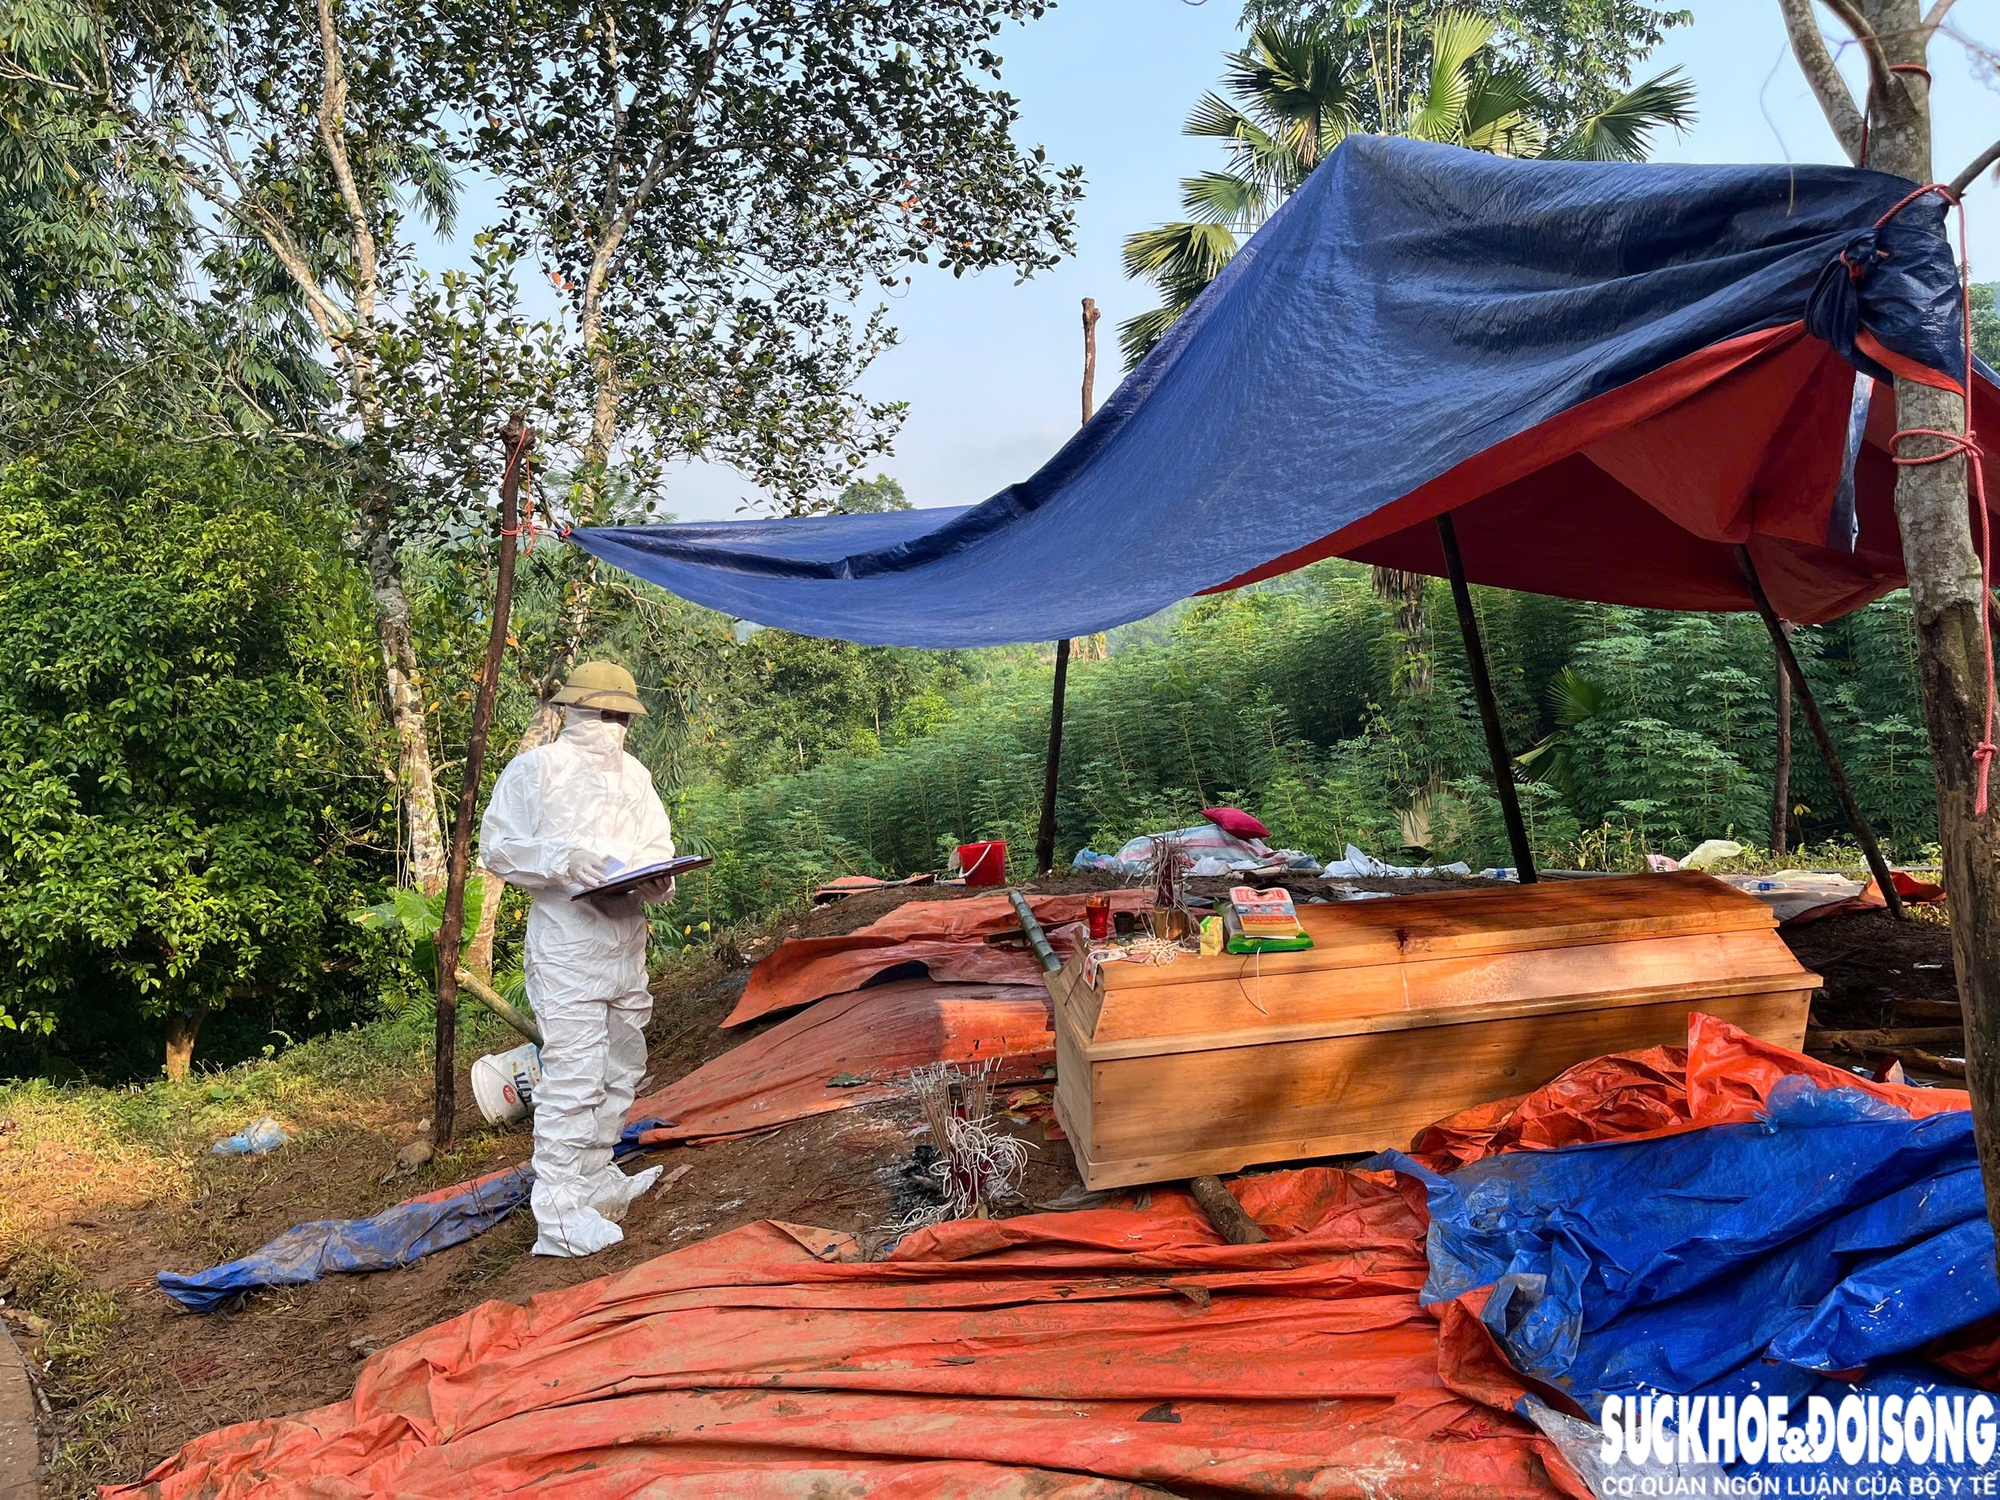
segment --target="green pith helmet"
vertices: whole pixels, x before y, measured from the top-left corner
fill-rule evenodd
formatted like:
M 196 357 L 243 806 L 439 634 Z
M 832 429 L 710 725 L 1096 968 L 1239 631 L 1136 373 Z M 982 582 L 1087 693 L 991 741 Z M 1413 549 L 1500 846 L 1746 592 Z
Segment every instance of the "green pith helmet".
M 578 664 L 572 671 L 564 687 L 553 696 L 553 703 L 643 716 L 648 712 L 637 694 L 635 678 L 626 669 L 612 662 L 592 661 Z

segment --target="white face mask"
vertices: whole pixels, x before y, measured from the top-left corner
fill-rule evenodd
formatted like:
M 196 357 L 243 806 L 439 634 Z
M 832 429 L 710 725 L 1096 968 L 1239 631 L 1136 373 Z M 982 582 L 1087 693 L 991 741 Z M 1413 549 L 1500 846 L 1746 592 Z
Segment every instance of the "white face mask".
M 615 756 L 623 753 L 629 724 L 606 720 L 599 710 L 574 706 L 566 707 L 562 739 L 588 751 Z

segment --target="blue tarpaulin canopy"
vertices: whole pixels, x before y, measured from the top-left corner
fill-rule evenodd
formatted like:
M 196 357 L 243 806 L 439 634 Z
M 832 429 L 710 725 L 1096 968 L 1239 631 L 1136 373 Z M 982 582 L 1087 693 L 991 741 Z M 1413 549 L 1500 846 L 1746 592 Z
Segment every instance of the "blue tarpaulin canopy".
M 1955 386 L 1965 370 L 1959 284 L 1934 193 L 1893 212 L 1915 185 L 1883 174 L 1847 168 L 1618 165 L 1507 160 L 1409 140 L 1359 136 L 1344 143 L 1257 234 L 1088 424 L 1035 475 L 968 509 L 576 530 L 569 536 L 597 556 L 688 599 L 761 624 L 872 644 L 965 647 L 1078 636 L 1135 620 L 1191 593 L 1249 582 L 1332 554 L 1442 575 L 1433 517 L 1452 510 L 1471 581 L 1610 602 L 1690 609 L 1748 609 L 1734 548 L 1747 543 L 1778 612 L 1799 622 L 1832 618 L 1904 582 L 1891 501 L 1892 376 Z M 1983 370 L 1976 402 L 2000 426 L 2000 399 Z

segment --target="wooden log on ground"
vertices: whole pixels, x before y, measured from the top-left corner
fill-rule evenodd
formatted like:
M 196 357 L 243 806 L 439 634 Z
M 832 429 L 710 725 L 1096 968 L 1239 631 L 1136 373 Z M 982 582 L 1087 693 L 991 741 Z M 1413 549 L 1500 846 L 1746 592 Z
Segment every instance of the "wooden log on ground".
M 1966 1078 L 1966 1065 L 1963 1060 L 1941 1057 L 1919 1048 L 1883 1049 L 1874 1055 L 1893 1059 L 1903 1063 L 1906 1069 L 1913 1068 L 1946 1077 L 1962 1080 Z
M 1952 1023 L 1962 1025 L 1963 1009 L 1957 999 L 1945 1000 L 1897 1000 L 1890 1002 L 1893 1012 L 1898 1018 L 1913 1022 Z
M 1964 1035 L 1962 1026 L 1832 1030 L 1808 1029 L 1804 1043 L 1807 1050 L 1825 1050 L 1862 1054 L 1911 1047 L 1929 1048 L 1938 1047 L 1954 1048 L 1963 1045 Z
M 1228 1243 L 1238 1245 L 1265 1243 L 1269 1237 L 1248 1215 L 1223 1183 L 1213 1174 L 1193 1177 L 1189 1183 L 1190 1190 L 1212 1225 Z

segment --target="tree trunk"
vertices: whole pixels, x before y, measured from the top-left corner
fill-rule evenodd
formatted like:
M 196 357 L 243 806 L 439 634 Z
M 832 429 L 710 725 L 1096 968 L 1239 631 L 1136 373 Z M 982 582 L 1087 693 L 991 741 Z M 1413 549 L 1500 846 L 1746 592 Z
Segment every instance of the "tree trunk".
M 617 433 L 621 381 L 616 352 L 605 324 L 603 301 L 608 285 L 612 261 L 623 233 L 607 238 L 594 249 L 593 264 L 585 282 L 579 333 L 590 371 L 592 386 L 591 418 L 580 471 L 580 510 L 588 524 L 602 524 L 607 518 L 607 472 Z
M 211 1007 L 203 1001 L 190 1012 L 177 1010 L 169 1013 L 165 1022 L 165 1073 L 171 1082 L 184 1082 L 189 1076 L 193 1051 L 198 1031 Z
M 367 543 L 366 557 L 374 599 L 390 717 L 398 748 L 398 778 L 407 827 L 407 874 L 409 882 L 428 896 L 443 890 L 446 877 L 446 858 L 420 678 L 414 651 L 409 604 L 393 540 L 386 526 L 376 526 Z
M 1429 696 L 1432 687 L 1431 664 L 1425 603 L 1426 577 L 1420 574 L 1377 566 L 1371 570 L 1371 580 L 1379 597 L 1396 606 L 1396 621 L 1401 640 L 1401 662 L 1398 674 L 1405 689 L 1413 697 Z
M 1938 820 L 1959 996 L 1966 1023 L 1968 1084 L 1990 1222 L 2000 1226 L 2000 848 L 1994 811 L 1975 819 L 1976 766 L 1972 752 L 1984 736 L 1985 691 L 1981 631 L 1981 580 L 1967 522 L 1965 465 L 1958 459 L 1902 470 L 1895 501 L 1909 576 L 1927 723 L 1935 775 Z M 1961 403 L 1956 396 L 1900 379 L 1897 383 L 1898 428 L 1960 429 Z
M 1973 752 L 1984 738 L 1986 701 L 1981 628 L 1986 599 L 1969 520 L 1967 464 L 1958 457 L 1901 469 L 1894 498 L 1908 575 L 1937 796 L 1937 812 L 1960 1001 L 1966 1022 L 1968 1083 L 1989 1219 L 2000 1226 L 2000 841 L 1995 832 L 2000 813 L 1974 818 L 1977 769 Z M 1928 77 L 1919 72 L 1880 73 L 1880 65 L 1923 66 L 1929 38 L 1918 0 L 1854 0 L 1872 35 L 1863 39 L 1875 73 L 1866 165 L 1922 184 L 1934 181 Z M 1901 377 L 1895 383 L 1898 431 L 1924 428 L 1962 434 L 1965 415 L 1962 397 Z M 1939 440 L 1916 438 L 1901 443 L 1903 457 L 1939 452 Z
M 538 678 L 538 706 L 515 749 L 517 756 L 554 741 L 563 726 L 563 708 L 550 700 L 568 675 L 585 642 L 596 585 L 595 558 L 585 559 L 583 575 L 567 585 L 562 612 L 562 646 Z M 495 925 L 504 890 L 503 882 L 489 878 L 483 888 L 477 928 L 467 955 L 468 966 L 482 978 L 491 979 Z
M 1771 853 L 1781 857 L 1786 854 L 1788 845 L 1789 787 L 1792 748 L 1791 719 L 1792 695 L 1790 679 L 1782 658 L 1774 652 L 1775 755 L 1770 845 Z M 1788 623 L 1781 626 L 1788 636 L 1793 628 Z

